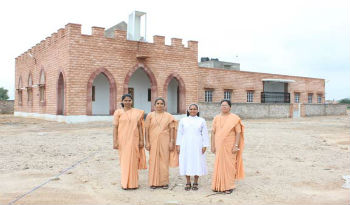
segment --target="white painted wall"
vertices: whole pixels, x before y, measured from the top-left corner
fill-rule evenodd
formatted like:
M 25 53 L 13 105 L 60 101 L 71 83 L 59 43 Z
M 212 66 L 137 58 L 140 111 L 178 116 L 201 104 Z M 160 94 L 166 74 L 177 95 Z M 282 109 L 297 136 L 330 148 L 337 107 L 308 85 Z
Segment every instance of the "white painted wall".
M 113 117 L 112 115 L 106 116 L 97 116 L 77 115 L 67 115 L 69 116 L 62 115 L 42 114 L 36 113 L 18 112 L 14 112 L 14 116 L 24 117 L 41 119 L 53 121 L 71 123 L 81 123 L 99 121 L 104 121 L 112 123 L 113 121 Z
M 77 115 L 70 115 L 66 116 L 62 115 L 44 114 L 35 113 L 21 112 L 14 112 L 14 116 L 23 117 L 34 118 L 47 120 L 60 122 L 73 123 L 82 123 L 98 121 L 103 121 L 112 123 L 113 121 L 113 116 L 97 116 Z M 173 116 L 176 120 L 180 121 L 182 118 L 187 117 L 185 113 L 181 115 L 173 115 Z
M 95 101 L 92 102 L 92 114 L 95 115 L 109 115 L 109 111 L 110 105 L 109 101 L 110 97 L 110 86 L 107 77 L 103 74 L 102 73 L 97 76 L 96 77 L 93 82 L 93 86 L 95 86 Z
M 151 112 L 151 102 L 148 101 L 148 91 L 151 87 L 151 85 L 150 80 L 145 72 L 141 69 L 137 69 L 132 76 L 129 82 L 128 87 L 130 88 L 134 88 L 134 107 L 143 110 L 147 113 Z
M 268 82 L 264 82 L 264 92 L 284 92 L 284 83 L 282 82 L 272 82 L 266 81 Z
M 167 110 L 169 113 L 176 114 L 177 112 L 177 96 L 178 82 L 174 77 L 170 82 L 168 86 L 167 97 Z

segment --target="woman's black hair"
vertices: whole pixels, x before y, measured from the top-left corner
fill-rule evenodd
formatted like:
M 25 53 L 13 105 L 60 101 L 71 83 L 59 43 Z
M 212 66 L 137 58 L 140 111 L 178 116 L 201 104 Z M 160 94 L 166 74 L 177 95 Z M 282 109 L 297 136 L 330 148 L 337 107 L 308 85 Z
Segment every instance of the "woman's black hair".
M 191 106 L 195 106 L 197 109 L 198 110 L 198 105 L 196 104 L 191 104 L 191 105 L 190 104 L 188 108 L 192 107 Z M 190 116 L 190 114 L 188 110 L 187 111 L 187 116 Z M 198 118 L 200 115 L 198 111 L 197 113 Z
M 122 97 L 122 101 L 127 97 L 129 97 L 132 101 L 133 99 L 132 95 L 128 94 L 124 94 Z M 121 105 L 124 109 L 124 104 L 122 103 L 121 104 Z
M 230 100 L 224 99 L 222 101 L 221 99 L 220 106 L 223 102 L 227 102 L 230 107 L 231 107 L 231 103 Z
M 155 99 L 154 103 L 156 106 L 157 101 L 161 100 L 163 103 L 165 107 L 165 100 L 163 98 L 159 97 Z

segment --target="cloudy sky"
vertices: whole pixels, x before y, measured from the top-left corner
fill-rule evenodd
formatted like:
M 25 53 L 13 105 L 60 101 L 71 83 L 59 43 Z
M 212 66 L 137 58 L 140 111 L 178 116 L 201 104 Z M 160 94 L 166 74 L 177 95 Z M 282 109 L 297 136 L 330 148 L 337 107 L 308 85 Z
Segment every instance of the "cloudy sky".
M 171 1 L 148 1 L 86 0 L 66 0 L 54 1 L 34 0 L 30 1 L 20 0 L 2 1 L 0 8 L 1 29 L 0 36 L 0 86 L 9 90 L 10 99 L 14 98 L 14 82 L 15 58 L 68 23 L 75 23 L 82 24 L 82 33 L 91 35 L 91 27 L 96 26 L 108 28 L 122 21 L 127 21 L 128 14 L 135 10 L 147 12 L 147 38 L 151 41 L 153 35 L 166 35 L 166 43 L 170 44 L 170 37 L 182 38 L 185 45 L 187 40 L 199 40 L 199 57 L 206 56 L 226 61 L 237 62 L 241 64 L 241 70 L 249 71 L 322 78 L 326 80 L 326 99 L 339 99 L 350 97 L 350 70 L 349 11 L 350 4 L 348 0 L 268 0 L 188 1 L 181 0 Z

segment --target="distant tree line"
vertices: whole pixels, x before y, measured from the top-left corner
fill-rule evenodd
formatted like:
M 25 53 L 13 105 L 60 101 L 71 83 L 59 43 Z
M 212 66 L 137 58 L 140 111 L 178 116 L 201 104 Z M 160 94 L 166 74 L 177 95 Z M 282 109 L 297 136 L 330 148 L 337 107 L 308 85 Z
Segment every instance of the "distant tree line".
M 350 98 L 346 98 L 339 100 L 338 103 L 343 104 L 350 104 Z
M 347 109 L 350 109 L 350 98 L 345 98 L 338 101 L 338 103 L 342 104 L 346 104 L 347 105 Z
M 2 87 L 0 87 L 0 100 L 8 100 L 9 98 L 8 94 L 8 90 Z

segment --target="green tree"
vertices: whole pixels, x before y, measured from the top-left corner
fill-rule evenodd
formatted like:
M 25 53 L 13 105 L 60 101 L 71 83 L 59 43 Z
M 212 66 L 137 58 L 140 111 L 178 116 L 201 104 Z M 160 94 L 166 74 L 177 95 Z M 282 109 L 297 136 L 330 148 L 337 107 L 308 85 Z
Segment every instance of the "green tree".
M 338 102 L 342 104 L 350 104 L 350 99 L 349 98 L 345 98 L 338 101 Z
M 9 99 L 8 92 L 8 90 L 2 87 L 0 87 L 0 100 L 5 100 Z

